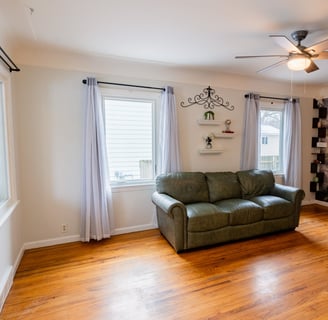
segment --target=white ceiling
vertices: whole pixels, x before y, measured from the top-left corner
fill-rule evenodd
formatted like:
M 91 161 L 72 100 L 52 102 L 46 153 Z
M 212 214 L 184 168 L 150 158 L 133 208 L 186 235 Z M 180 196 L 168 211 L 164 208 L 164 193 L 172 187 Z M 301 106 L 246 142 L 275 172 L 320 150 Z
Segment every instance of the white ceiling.
M 301 29 L 309 30 L 309 35 L 301 44 L 308 46 L 328 38 L 328 0 L 275 0 L 271 1 L 257 0 L 45 0 L 0 0 L 0 26 L 2 38 L 10 42 L 12 51 L 8 53 L 14 57 L 17 51 L 23 52 L 25 48 L 54 49 L 112 57 L 161 63 L 175 66 L 210 69 L 222 72 L 243 74 L 273 79 L 290 81 L 292 76 L 294 82 L 303 82 L 307 84 L 328 84 L 328 60 L 316 60 L 320 70 L 309 74 L 302 71 L 292 73 L 283 65 L 260 75 L 256 71 L 279 60 L 268 58 L 241 60 L 233 59 L 237 55 L 284 54 L 287 53 L 269 38 L 269 34 L 283 34 L 289 37 L 293 31 Z

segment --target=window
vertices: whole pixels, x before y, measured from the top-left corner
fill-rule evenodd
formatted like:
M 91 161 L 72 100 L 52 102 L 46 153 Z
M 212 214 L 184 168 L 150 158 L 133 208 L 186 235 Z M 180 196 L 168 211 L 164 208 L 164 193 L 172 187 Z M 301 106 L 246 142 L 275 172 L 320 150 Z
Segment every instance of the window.
M 0 178 L 1 176 L 0 183 L 0 205 L 7 201 L 9 197 L 8 178 L 8 174 L 7 153 L 6 130 L 5 112 L 4 103 L 4 91 L 3 84 L 4 83 L 0 82 Z
M 260 114 L 260 139 L 261 143 L 259 145 L 259 161 L 258 165 L 259 169 L 270 170 L 276 173 L 282 173 L 283 169 L 282 158 L 283 160 L 282 149 L 283 143 L 282 139 L 283 135 L 283 124 L 284 108 L 283 104 L 278 103 L 272 104 L 267 104 L 264 102 L 262 102 Z
M 262 141 L 262 144 L 268 144 L 268 137 L 267 136 L 263 136 L 261 137 Z
M 130 93 L 124 90 L 120 91 L 119 95 L 113 95 L 113 90 L 110 89 L 111 95 L 103 95 L 103 100 L 105 124 L 106 148 L 108 163 L 110 184 L 123 184 L 121 183 L 138 184 L 153 181 L 155 176 L 155 165 L 156 161 L 155 146 L 156 134 L 155 130 L 156 114 L 156 107 L 158 104 L 159 94 L 143 93 Z

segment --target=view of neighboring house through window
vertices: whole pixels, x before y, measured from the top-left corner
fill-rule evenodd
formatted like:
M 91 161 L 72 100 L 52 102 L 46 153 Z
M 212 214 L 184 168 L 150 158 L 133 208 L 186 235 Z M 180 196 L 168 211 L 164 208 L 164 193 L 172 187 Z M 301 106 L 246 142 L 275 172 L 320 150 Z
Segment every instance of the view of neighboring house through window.
M 106 147 L 110 180 L 111 184 L 129 183 L 136 184 L 154 180 L 155 175 L 155 110 L 156 100 L 147 98 L 142 99 L 130 97 L 117 97 L 103 96 L 106 140 Z
M 282 173 L 283 171 L 282 158 L 283 160 L 282 149 L 283 140 L 282 142 L 283 133 L 283 117 L 284 111 L 283 104 L 279 103 L 272 104 L 266 104 L 264 103 L 261 105 L 260 118 L 259 161 L 258 165 L 259 169 L 270 170 L 276 173 Z
M 9 198 L 8 183 L 8 170 L 7 157 L 6 128 L 5 113 L 4 96 L 4 92 L 3 83 L 0 82 L 0 178 L 1 176 L 0 183 L 0 205 L 5 202 Z

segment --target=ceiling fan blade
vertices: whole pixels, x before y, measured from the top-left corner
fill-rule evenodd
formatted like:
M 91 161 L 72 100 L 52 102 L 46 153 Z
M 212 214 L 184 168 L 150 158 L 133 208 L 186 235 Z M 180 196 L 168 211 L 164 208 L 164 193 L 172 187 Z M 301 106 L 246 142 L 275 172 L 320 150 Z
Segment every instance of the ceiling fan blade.
M 310 73 L 315 71 L 319 69 L 319 68 L 312 60 L 310 66 L 306 69 L 304 70 L 308 73 Z
M 251 56 L 235 56 L 236 59 L 253 58 L 257 58 L 270 57 L 288 57 L 288 55 L 253 55 Z
M 323 51 L 320 53 L 318 54 L 320 55 L 312 57 L 311 59 L 320 60 L 328 59 L 328 51 Z
M 264 72 L 279 66 L 287 62 L 288 60 L 289 59 L 285 59 L 280 61 L 279 61 L 273 64 L 259 70 L 256 72 L 259 73 Z
M 270 37 L 274 39 L 274 40 L 279 46 L 283 48 L 289 52 L 302 53 L 302 51 L 284 35 L 269 35 Z
M 303 50 L 312 55 L 320 54 L 323 51 L 328 49 L 328 39 L 326 39 L 305 49 Z

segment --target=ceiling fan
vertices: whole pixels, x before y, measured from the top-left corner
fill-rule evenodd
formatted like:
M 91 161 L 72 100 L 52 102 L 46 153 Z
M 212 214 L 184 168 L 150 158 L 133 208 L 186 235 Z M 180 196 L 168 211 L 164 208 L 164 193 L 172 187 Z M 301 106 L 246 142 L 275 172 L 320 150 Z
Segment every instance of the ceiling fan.
M 285 55 L 268 55 L 246 56 L 236 56 L 235 59 L 253 58 L 272 57 L 285 58 L 256 72 L 261 72 L 266 71 L 283 64 L 287 63 L 288 68 L 292 70 L 303 70 L 309 73 L 313 72 L 319 69 L 313 60 L 322 59 L 328 59 L 328 51 L 323 51 L 328 49 L 328 39 L 324 40 L 313 45 L 309 47 L 306 47 L 301 44 L 301 41 L 305 39 L 308 34 L 308 30 L 299 30 L 292 33 L 291 36 L 297 43 L 296 45 L 292 42 L 284 35 L 269 35 L 277 44 L 289 52 Z

